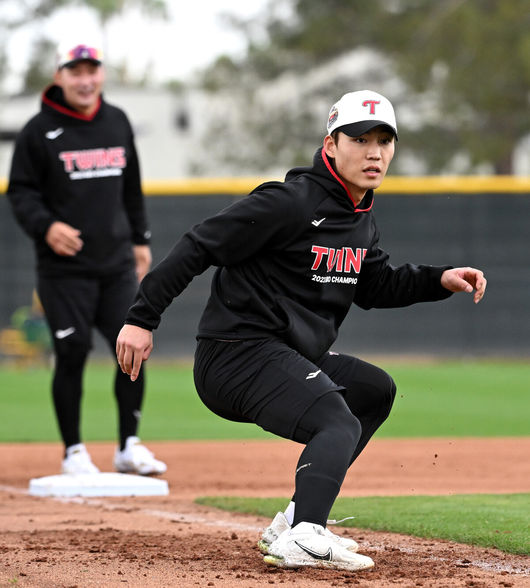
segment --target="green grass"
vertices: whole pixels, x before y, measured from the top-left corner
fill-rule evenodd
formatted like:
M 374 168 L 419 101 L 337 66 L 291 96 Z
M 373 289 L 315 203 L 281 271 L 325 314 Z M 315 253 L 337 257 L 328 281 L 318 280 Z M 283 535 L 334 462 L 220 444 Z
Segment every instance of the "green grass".
M 484 436 L 530 436 L 530 397 L 528 393 L 530 378 L 530 364 L 519 362 L 477 362 L 446 362 L 423 365 L 392 365 L 386 367 L 396 382 L 398 390 L 393 412 L 382 431 L 386 437 Z
M 139 434 L 146 440 L 178 440 L 268 438 L 272 437 L 254 425 L 228 422 L 211 413 L 200 401 L 194 387 L 191 366 L 179 367 L 151 364 L 146 380 L 146 391 Z M 0 412 L 3 416 L 3 424 L 0 430 L 0 442 L 28 442 L 55 441 L 60 439 L 52 407 L 51 392 L 51 370 L 44 368 L 22 370 L 3 367 L 0 371 Z M 115 440 L 117 433 L 117 413 L 113 390 L 114 368 L 108 363 L 90 363 L 85 373 L 82 409 L 82 436 L 85 441 Z
M 530 494 L 507 494 L 495 495 L 483 494 L 477 495 L 377 497 L 337 498 L 330 516 L 338 520 L 353 515 L 354 519 L 341 524 L 343 526 L 401 533 L 426 538 L 443 539 L 490 548 L 497 548 L 510 553 L 530 555 Z M 248 513 L 271 518 L 286 506 L 286 499 L 272 498 L 205 497 L 197 499 L 198 503 L 226 510 Z
M 530 379 L 530 364 L 519 362 L 452 362 L 424 364 L 387 363 L 384 367 L 394 378 L 399 389 L 392 414 L 376 436 L 384 437 L 530 436 L 528 383 Z M 250 424 L 232 423 L 219 418 L 203 406 L 196 393 L 190 366 L 159 364 L 151 362 L 148 366 L 147 387 L 140 433 L 145 440 L 272 438 L 269 434 Z M 15 441 L 54 441 L 59 439 L 52 409 L 50 388 L 51 369 L 37 368 L 23 370 L 2 366 L 0 370 L 0 412 L 2 419 L 0 442 Z M 110 364 L 91 362 L 86 372 L 82 422 L 84 440 L 114 440 L 116 434 L 116 409 L 112 391 L 113 369 Z
M 530 365 L 520 362 L 467 362 L 447 361 L 425 364 L 388 362 L 380 364 L 394 377 L 398 387 L 396 402 L 390 417 L 377 434 L 378 437 L 403 437 L 530 436 L 528 384 L 530 380 Z M 349 526 L 406 533 L 423 537 L 439 538 L 497 548 L 514 553 L 529 554 L 529 530 L 530 494 L 479 495 L 428 497 L 339 498 L 334 505 L 333 518 L 355 515 Z M 228 422 L 211 413 L 200 401 L 194 389 L 191 366 L 161 364 L 150 361 L 147 373 L 147 388 L 140 434 L 146 440 L 273 438 L 254 425 Z M 0 442 L 59 441 L 51 400 L 51 370 L 44 368 L 21 370 L 0 365 L 0 412 L 2 419 Z M 110 364 L 92 361 L 86 370 L 83 409 L 83 437 L 86 441 L 115 440 L 117 427 L 115 403 L 112 392 L 113 369 Z M 203 498 L 200 503 L 271 517 L 285 506 L 286 499 Z

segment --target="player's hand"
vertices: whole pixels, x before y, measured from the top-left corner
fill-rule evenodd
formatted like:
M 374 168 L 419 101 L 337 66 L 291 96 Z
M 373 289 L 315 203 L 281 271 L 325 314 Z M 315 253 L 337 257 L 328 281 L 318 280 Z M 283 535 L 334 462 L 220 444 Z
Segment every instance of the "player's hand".
M 139 374 L 141 366 L 143 361 L 147 360 L 153 348 L 153 341 L 152 332 L 137 326 L 125 324 L 122 328 L 118 336 L 116 344 L 116 353 L 118 362 L 122 371 L 130 376 L 131 381 L 135 381 Z
M 152 261 L 152 257 L 150 247 L 147 245 L 134 245 L 133 248 L 136 266 L 136 273 L 138 282 L 141 282 L 144 277 L 150 269 Z
M 66 256 L 74 256 L 83 248 L 83 242 L 80 237 L 81 231 L 65 223 L 58 221 L 56 221 L 51 224 L 46 233 L 45 240 L 49 246 L 57 255 Z
M 466 292 L 471 293 L 475 288 L 474 301 L 476 305 L 483 297 L 485 292 L 487 281 L 482 271 L 467 266 L 462 268 L 456 268 L 444 271 L 441 277 L 441 285 L 452 292 Z

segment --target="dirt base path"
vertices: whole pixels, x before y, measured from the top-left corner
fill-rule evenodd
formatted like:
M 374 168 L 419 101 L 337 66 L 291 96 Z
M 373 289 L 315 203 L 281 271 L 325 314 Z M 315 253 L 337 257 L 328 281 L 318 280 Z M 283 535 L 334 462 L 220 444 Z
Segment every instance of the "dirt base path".
M 271 585 L 317 587 L 357 585 L 373 588 L 400 587 L 530 587 L 530 558 L 508 555 L 493 549 L 479 549 L 448 542 L 417 539 L 395 534 L 335 528 L 337 532 L 353 536 L 361 545 L 361 552 L 375 559 L 375 569 L 356 574 L 321 570 L 281 570 L 264 565 L 255 545 L 261 530 L 269 521 L 258 517 L 228 513 L 195 505 L 193 498 L 206 495 L 285 496 L 287 502 L 292 491 L 292 476 L 301 446 L 282 441 L 242 442 L 166 442 L 148 443 L 157 456 L 168 463 L 169 497 L 67 499 L 63 500 L 31 497 L 27 493 L 29 479 L 58 473 L 61 454 L 60 444 L 0 444 L 0 586 L 71 588 L 128 586 L 141 587 L 258 587 Z M 526 492 L 530 491 L 530 438 L 526 439 L 450 440 L 374 440 L 348 473 L 341 496 Z M 104 471 L 112 471 L 113 444 L 95 443 L 87 445 L 96 464 Z

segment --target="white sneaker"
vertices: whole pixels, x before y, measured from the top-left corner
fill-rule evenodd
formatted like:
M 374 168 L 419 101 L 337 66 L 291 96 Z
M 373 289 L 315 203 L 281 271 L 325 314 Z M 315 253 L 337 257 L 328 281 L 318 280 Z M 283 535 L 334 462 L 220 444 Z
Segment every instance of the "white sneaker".
M 322 526 L 306 522 L 302 522 L 291 529 L 284 531 L 269 547 L 269 554 L 264 557 L 265 563 L 279 567 L 295 568 L 304 566 L 353 571 L 369 569 L 374 566 L 373 560 L 369 557 L 354 553 L 343 547 L 327 534 Z
M 167 469 L 166 463 L 154 458 L 154 454 L 141 444 L 139 438 L 135 436 L 127 437 L 125 449 L 122 451 L 118 448 L 115 453 L 114 460 L 115 469 L 119 472 L 124 473 L 130 473 L 142 475 L 157 475 L 165 473 Z
M 83 443 L 73 445 L 67 448 L 65 458 L 62 462 L 62 474 L 94 474 L 99 473 L 99 469 L 92 463 L 90 456 Z
M 258 543 L 258 547 L 263 554 L 269 554 L 269 546 L 286 530 L 291 528 L 283 512 L 278 512 L 269 526 L 265 529 L 259 542 Z M 324 531 L 325 535 L 332 539 L 340 545 L 351 552 L 356 553 L 359 549 L 358 543 L 352 539 L 340 536 L 333 533 L 325 527 Z

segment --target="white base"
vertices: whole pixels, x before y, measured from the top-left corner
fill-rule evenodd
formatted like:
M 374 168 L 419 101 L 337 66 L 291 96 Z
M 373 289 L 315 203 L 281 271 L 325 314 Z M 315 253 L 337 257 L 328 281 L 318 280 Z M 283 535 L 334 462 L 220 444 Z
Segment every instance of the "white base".
M 125 496 L 151 496 L 168 495 L 169 491 L 167 481 L 144 476 L 116 473 L 99 473 L 95 474 L 80 474 L 74 475 L 70 474 L 54 475 L 31 479 L 29 486 L 29 494 L 34 496 L 55 497 L 66 497 L 79 496 L 92 497 Z

